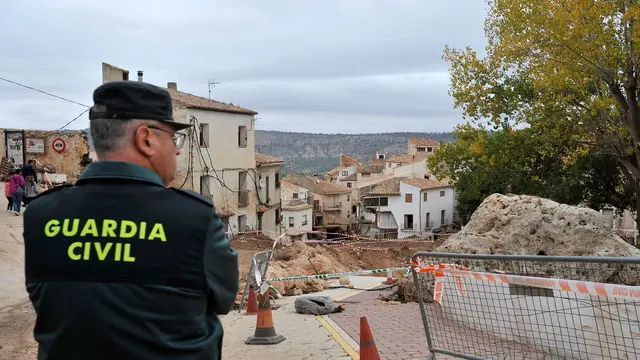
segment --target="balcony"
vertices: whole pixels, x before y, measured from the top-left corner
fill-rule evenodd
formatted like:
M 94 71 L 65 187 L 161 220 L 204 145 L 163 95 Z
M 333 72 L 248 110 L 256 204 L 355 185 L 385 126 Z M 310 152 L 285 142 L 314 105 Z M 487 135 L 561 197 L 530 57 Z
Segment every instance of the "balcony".
M 241 207 L 245 207 L 249 205 L 249 191 L 247 190 L 242 190 L 238 192 L 238 206 Z
M 326 211 L 332 211 L 341 210 L 342 207 L 341 202 L 333 203 L 329 203 L 325 202 L 324 205 L 325 212 Z
M 313 212 L 316 213 L 322 213 L 323 209 L 322 206 L 318 205 L 319 204 L 314 204 L 313 208 Z

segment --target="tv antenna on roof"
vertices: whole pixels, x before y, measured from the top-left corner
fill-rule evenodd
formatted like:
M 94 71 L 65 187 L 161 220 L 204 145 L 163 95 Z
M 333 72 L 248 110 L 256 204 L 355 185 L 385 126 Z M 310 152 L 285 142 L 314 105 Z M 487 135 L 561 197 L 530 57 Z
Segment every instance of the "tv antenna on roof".
M 215 85 L 220 84 L 220 83 L 215 81 L 215 79 L 209 79 L 208 81 L 209 99 L 211 99 L 211 90 L 212 86 L 215 87 Z

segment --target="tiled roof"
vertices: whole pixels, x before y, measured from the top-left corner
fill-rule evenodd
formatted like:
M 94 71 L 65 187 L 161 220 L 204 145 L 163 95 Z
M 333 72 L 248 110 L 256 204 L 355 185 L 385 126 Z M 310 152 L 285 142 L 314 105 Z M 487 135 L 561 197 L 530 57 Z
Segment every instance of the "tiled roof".
M 384 168 L 384 164 L 358 164 L 355 170 L 359 173 L 382 173 Z
M 366 196 L 377 195 L 400 195 L 400 183 L 407 178 L 404 177 L 397 177 L 387 180 L 383 181 L 377 184 Z
M 281 185 L 284 189 L 285 188 L 289 189 L 293 191 L 297 191 L 299 187 L 299 186 L 287 180 L 281 180 Z
M 438 142 L 430 139 L 426 139 L 422 138 L 413 137 L 409 139 L 409 142 L 417 146 L 438 146 L 439 144 Z
M 360 162 L 356 159 L 355 159 L 348 155 L 343 154 L 342 156 L 341 154 L 342 159 L 340 160 L 344 160 L 344 162 L 345 166 L 349 166 L 354 164 L 358 164 L 356 163 Z
M 256 115 L 257 112 L 234 105 L 228 104 L 221 102 L 198 96 L 197 96 L 172 89 L 167 89 L 174 103 L 190 108 L 222 112 L 242 114 L 252 115 Z
M 342 181 L 357 181 L 357 174 L 355 173 L 352 174 L 347 176 L 340 179 Z
M 389 158 L 385 159 L 386 162 L 401 163 L 411 163 L 418 162 L 426 160 L 429 156 L 429 154 L 425 152 L 419 152 L 414 155 L 409 155 L 405 154 L 401 155 L 396 155 Z
M 276 157 L 271 156 L 259 153 L 255 153 L 255 158 L 256 164 L 257 166 L 266 165 L 284 164 L 283 160 Z
M 450 187 L 448 184 L 434 180 L 429 179 L 417 178 L 409 178 L 402 181 L 403 183 L 417 187 L 421 190 L 435 189 L 439 188 Z
M 289 211 L 300 211 L 312 208 L 314 206 L 303 201 L 301 201 L 295 202 L 293 201 L 285 203 L 283 202 L 282 206 L 282 210 Z
M 344 167 L 337 167 L 327 172 L 327 175 L 331 176 L 335 176 L 339 174 L 340 172 Z
M 347 193 L 352 191 L 352 189 L 338 184 L 334 184 L 324 180 L 318 181 L 312 177 L 306 176 L 294 176 L 296 177 L 287 178 L 287 180 L 299 186 L 307 189 L 314 193 L 324 195 L 336 194 L 340 194 Z
M 387 152 L 383 150 L 379 150 L 381 151 L 376 151 L 377 154 L 387 154 Z

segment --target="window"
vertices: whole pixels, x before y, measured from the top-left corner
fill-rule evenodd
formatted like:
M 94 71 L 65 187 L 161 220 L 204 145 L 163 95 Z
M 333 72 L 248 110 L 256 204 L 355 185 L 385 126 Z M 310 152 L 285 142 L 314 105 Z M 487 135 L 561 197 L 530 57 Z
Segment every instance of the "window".
M 347 182 L 347 187 L 351 188 L 352 187 L 352 183 L 351 182 Z
M 445 210 L 441 210 L 441 223 L 439 224 L 444 225 L 445 225 L 445 220 L 446 212 Z
M 424 178 L 425 179 L 430 179 L 430 176 L 429 175 L 425 175 Z
M 425 150 L 425 148 L 423 147 L 417 147 L 417 151 L 420 152 L 424 152 Z
M 440 191 L 440 197 L 444 197 L 445 195 L 445 191 L 443 190 L 444 191 Z
M 342 171 L 341 174 L 341 176 L 348 176 L 348 171 Z
M 388 168 L 391 168 L 392 164 L 390 163 L 388 163 Z
M 281 220 L 281 215 L 280 210 L 278 207 L 276 210 L 275 223 L 276 225 L 280 224 Z
M 239 126 L 238 129 L 238 147 L 245 148 L 247 147 L 247 127 L 245 126 Z
M 199 146 L 202 148 L 208 148 L 209 146 L 209 124 L 204 123 L 206 124 L 199 124 L 199 130 L 200 132 L 199 137 Z
M 405 203 L 412 203 L 412 195 L 414 194 L 405 194 Z
M 239 215 L 237 219 L 238 219 L 238 231 L 241 232 L 245 232 L 246 230 L 246 215 Z
M 388 198 L 386 197 L 382 197 L 378 198 L 364 198 L 364 206 L 374 207 L 381 206 L 388 206 Z
M 299 195 L 298 193 L 293 193 L 293 199 L 297 199 Z
M 413 230 L 413 214 L 405 214 L 404 217 L 404 225 L 403 229 L 408 230 Z
M 369 173 L 362 173 L 361 176 L 364 177 L 369 177 L 372 175 Z
M 275 186 L 276 188 L 280 188 L 280 174 L 281 173 L 277 172 L 275 174 Z
M 383 154 L 378 154 L 377 157 L 377 159 L 384 159 L 385 157 L 385 155 Z
M 426 220 L 425 218 L 426 224 L 426 229 L 430 229 L 432 227 L 430 219 L 430 213 L 426 213 Z
M 350 195 L 347 195 L 347 201 L 350 201 Z
M 289 227 L 294 227 L 295 222 L 294 221 L 294 217 L 289 217 L 288 219 L 288 223 Z
M 303 226 L 308 224 L 307 215 L 305 214 L 306 215 L 302 215 L 302 224 Z
M 432 147 L 428 147 L 427 150 L 427 152 L 433 152 L 433 148 Z
M 428 195 L 426 191 L 424 194 L 423 192 L 423 202 L 427 202 L 428 198 Z

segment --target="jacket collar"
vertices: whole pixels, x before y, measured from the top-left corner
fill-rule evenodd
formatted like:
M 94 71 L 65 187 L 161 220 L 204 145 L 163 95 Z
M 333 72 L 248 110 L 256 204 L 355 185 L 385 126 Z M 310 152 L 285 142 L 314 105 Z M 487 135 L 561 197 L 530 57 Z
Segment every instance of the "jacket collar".
M 105 179 L 126 179 L 134 181 L 144 182 L 165 187 L 159 175 L 152 171 L 142 166 L 132 163 L 117 161 L 99 161 L 89 164 L 87 167 L 81 174 L 77 182 L 79 184 L 94 180 Z

